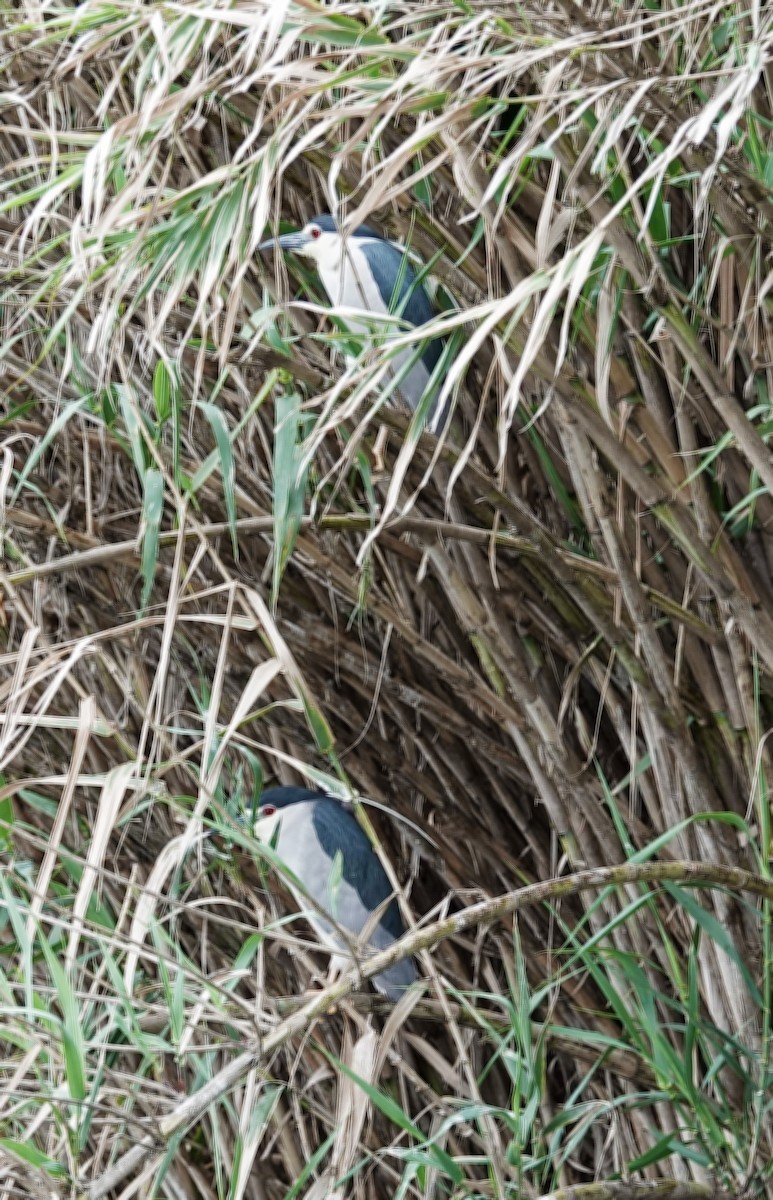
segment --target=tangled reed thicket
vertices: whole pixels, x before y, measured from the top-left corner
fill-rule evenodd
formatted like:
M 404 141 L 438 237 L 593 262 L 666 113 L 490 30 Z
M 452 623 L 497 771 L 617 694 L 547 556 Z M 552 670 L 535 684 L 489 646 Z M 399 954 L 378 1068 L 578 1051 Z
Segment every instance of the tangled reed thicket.
M 225 813 L 270 778 L 298 782 L 302 765 L 344 782 L 394 813 L 367 810 L 421 921 L 553 875 L 645 857 L 696 860 L 768 874 L 773 643 L 770 258 L 771 11 L 701 3 L 636 5 L 328 4 L 25 4 L 5 10 L 2 104 L 2 572 L 3 1059 L 3 1194 L 146 1194 L 152 1184 L 167 1196 L 528 1195 L 596 1180 L 677 1181 L 686 1197 L 723 1187 L 771 1194 L 769 906 L 737 893 L 635 886 L 572 897 L 442 941 L 421 959 L 428 996 L 390 1016 L 363 995 L 309 1026 L 285 1027 L 289 1004 L 320 966 L 302 922 L 283 923 L 280 889 Z M 312 275 L 255 255 L 265 230 L 335 208 L 403 240 L 432 265 L 456 411 L 442 443 L 379 405 L 389 345 L 348 366 Z M 370 449 L 382 421 L 391 429 L 383 466 Z

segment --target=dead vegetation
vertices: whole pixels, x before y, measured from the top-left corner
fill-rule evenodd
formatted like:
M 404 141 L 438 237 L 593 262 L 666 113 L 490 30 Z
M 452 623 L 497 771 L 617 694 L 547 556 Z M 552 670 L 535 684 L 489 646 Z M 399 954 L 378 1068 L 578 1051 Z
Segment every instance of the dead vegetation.
M 441 939 L 420 958 L 428 989 L 394 1014 L 363 993 L 313 1022 L 292 1009 L 322 961 L 228 814 L 257 793 L 262 775 L 295 782 L 301 765 L 384 806 L 366 810 L 394 864 L 418 928 L 480 901 L 581 868 L 689 860 L 769 878 L 773 611 L 770 268 L 771 16 L 767 8 L 623 6 L 331 5 L 27 4 L 4 13 L 0 525 L 4 534 L 0 758 L 3 1044 L 0 1181 L 8 1194 L 219 1196 L 534 1196 L 595 1181 L 678 1182 L 683 1196 L 771 1193 L 770 902 L 739 890 L 692 888 L 684 876 L 576 894 Z M 348 367 L 312 277 L 254 255 L 266 229 L 337 206 L 356 224 L 369 218 L 432 263 L 456 409 L 442 444 L 379 404 L 386 349 Z M 382 420 L 391 426 L 386 473 L 375 474 L 369 450 Z

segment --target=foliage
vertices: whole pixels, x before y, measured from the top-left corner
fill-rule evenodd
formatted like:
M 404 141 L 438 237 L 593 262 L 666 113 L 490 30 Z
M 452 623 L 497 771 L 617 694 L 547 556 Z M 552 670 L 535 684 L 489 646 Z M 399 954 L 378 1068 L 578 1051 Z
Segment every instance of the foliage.
M 283 905 L 270 859 L 232 819 L 269 778 L 311 778 L 383 805 L 366 811 L 423 921 L 576 868 L 688 859 L 770 875 L 769 729 L 773 707 L 773 433 L 770 243 L 773 173 L 770 9 L 634 3 L 487 6 L 473 0 L 226 4 L 22 0 L 3 11 L 0 346 L 2 723 L 0 727 L 2 1183 L 19 1194 L 59 1195 L 86 1184 L 93 1200 L 124 1187 L 175 1196 L 522 1196 L 590 1183 L 677 1182 L 690 1197 L 717 1189 L 772 1195 L 770 904 L 742 892 L 640 883 L 571 895 L 422 951 L 427 996 L 390 1018 L 371 997 L 352 997 L 308 1028 L 287 1012 L 321 961 Z M 381 227 L 430 265 L 455 417 L 440 442 L 385 403 L 390 355 L 418 339 L 401 325 L 374 352 L 357 354 L 304 264 L 256 255 L 262 237 L 328 210 Z M 380 424 L 390 428 L 384 471 L 371 454 Z

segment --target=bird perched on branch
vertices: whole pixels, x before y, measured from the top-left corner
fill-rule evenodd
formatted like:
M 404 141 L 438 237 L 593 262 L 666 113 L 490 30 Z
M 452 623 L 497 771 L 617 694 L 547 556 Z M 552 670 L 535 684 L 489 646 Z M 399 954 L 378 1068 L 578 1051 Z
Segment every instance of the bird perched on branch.
M 337 974 L 351 966 L 355 948 L 361 957 L 389 947 L 404 934 L 404 926 L 385 871 L 373 847 L 351 811 L 338 800 L 324 792 L 295 787 L 276 787 L 263 792 L 253 833 L 261 841 L 274 847 L 276 853 L 319 907 L 315 909 L 289 878 L 285 882 L 322 943 L 332 951 L 331 972 Z M 376 989 L 389 998 L 396 1001 L 417 977 L 413 959 L 404 959 L 373 979 Z
M 334 218 L 325 214 L 313 218 L 302 230 L 264 241 L 257 247 L 261 251 L 277 248 L 293 252 L 314 262 L 332 307 L 339 306 L 375 315 L 392 314 L 415 328 L 425 325 L 436 315 L 426 290 L 403 248 L 388 240 L 366 225 L 359 226 L 346 236 L 342 235 Z M 393 356 L 391 370 L 395 377 L 406 363 L 415 360 L 398 384 L 399 393 L 412 412 L 417 410 L 442 356 L 443 344 L 441 338 L 426 342 L 420 352 L 417 346 L 408 347 Z M 427 414 L 426 425 L 433 432 L 438 432 L 444 427 L 448 414 L 448 404 L 439 406 L 437 394 Z M 373 336 L 373 323 L 346 316 L 345 321 L 351 332 Z M 441 381 L 435 378 L 436 392 Z

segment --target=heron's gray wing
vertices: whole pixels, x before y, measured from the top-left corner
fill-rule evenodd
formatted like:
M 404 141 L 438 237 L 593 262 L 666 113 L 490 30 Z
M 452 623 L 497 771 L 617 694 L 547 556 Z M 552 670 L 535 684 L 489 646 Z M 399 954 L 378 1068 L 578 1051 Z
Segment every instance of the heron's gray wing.
M 381 291 L 390 297 L 390 311 L 398 314 L 413 326 L 420 327 L 433 319 L 436 314 L 423 284 L 417 281 L 417 275 L 407 256 L 394 244 L 384 240 L 376 239 L 363 243 L 362 249 Z M 437 338 L 427 342 L 422 357 L 425 366 L 431 375 L 443 353 L 443 339 Z M 395 280 L 400 282 L 395 288 Z
M 342 854 L 343 873 L 347 883 L 355 890 L 367 911 L 372 912 L 380 908 L 393 891 L 385 872 L 367 837 L 353 815 L 331 797 L 316 802 L 313 811 L 313 822 L 316 836 L 324 852 L 333 860 L 338 852 Z M 393 899 L 380 917 L 379 924 L 395 941 L 402 936 L 404 929 L 397 902 Z

